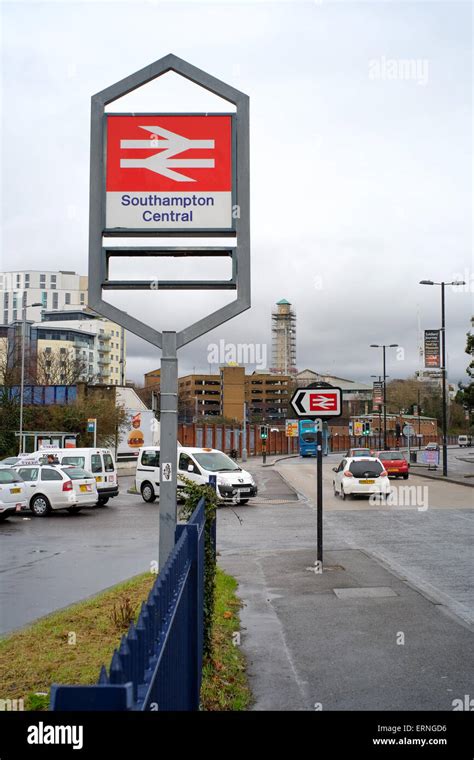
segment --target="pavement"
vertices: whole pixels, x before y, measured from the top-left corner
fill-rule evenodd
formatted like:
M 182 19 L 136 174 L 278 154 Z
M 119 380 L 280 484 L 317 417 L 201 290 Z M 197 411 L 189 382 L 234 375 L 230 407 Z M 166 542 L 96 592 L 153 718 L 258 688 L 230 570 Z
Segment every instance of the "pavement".
M 409 477 L 415 503 L 402 506 L 370 505 L 359 499 L 343 503 L 332 495 L 332 467 L 339 457 L 325 459 L 324 571 L 316 563 L 315 460 L 284 459 L 264 472 L 282 497 L 287 489 L 288 501 L 277 503 L 265 502 L 266 490 L 263 483 L 259 493 L 262 503 L 235 509 L 241 521 L 229 510 L 221 509 L 218 514 L 219 564 L 239 580 L 238 593 L 244 603 L 241 613 L 243 649 L 247 659 L 255 710 L 453 710 L 453 700 L 472 693 L 472 660 L 474 597 L 471 587 L 474 514 L 470 488 Z M 260 479 L 261 462 L 250 461 L 246 465 Z M 394 482 L 394 493 L 404 495 L 407 482 Z

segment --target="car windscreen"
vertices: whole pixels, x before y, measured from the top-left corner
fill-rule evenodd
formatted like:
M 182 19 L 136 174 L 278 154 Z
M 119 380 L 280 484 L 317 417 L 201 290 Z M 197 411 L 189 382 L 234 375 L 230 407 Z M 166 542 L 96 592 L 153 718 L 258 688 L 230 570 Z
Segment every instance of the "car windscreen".
M 373 477 L 378 477 L 383 470 L 383 468 L 380 462 L 368 460 L 353 461 L 349 467 L 349 471 L 356 477 L 360 478 Z
M 83 468 L 85 464 L 85 457 L 77 455 L 73 456 L 63 456 L 61 464 L 66 465 L 73 465 L 78 467 Z
M 194 453 L 193 451 L 193 455 L 196 460 L 203 469 L 213 472 L 232 471 L 238 471 L 241 469 L 235 462 L 222 452 L 204 452 Z
M 303 433 L 301 437 L 302 437 L 302 440 L 306 443 L 314 443 L 316 440 L 316 435 L 312 433 Z
M 0 469 L 0 483 L 4 483 L 23 482 L 23 478 L 19 474 L 13 470 L 7 469 Z
M 370 450 L 366 448 L 361 448 L 363 449 L 353 449 L 352 452 L 352 456 L 365 456 L 370 455 Z
M 85 478 L 91 479 L 94 477 L 91 473 L 79 467 L 64 467 L 66 468 L 61 468 L 68 478 L 72 480 L 81 479 L 87 479 Z
M 382 461 L 397 461 L 404 460 L 404 455 L 400 452 L 381 452 L 376 456 Z

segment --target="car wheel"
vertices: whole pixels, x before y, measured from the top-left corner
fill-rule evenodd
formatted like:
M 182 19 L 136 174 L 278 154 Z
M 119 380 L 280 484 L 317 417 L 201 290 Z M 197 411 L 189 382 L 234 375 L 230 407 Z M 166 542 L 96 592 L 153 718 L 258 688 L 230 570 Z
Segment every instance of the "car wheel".
M 0 514 L 0 522 L 2 522 L 7 518 L 8 514 Z
M 346 500 L 346 494 L 342 486 L 341 485 L 340 496 L 343 501 Z
M 148 482 L 144 482 L 141 487 L 141 494 L 144 501 L 148 503 L 151 503 L 155 501 L 156 497 L 152 484 Z
M 338 491 L 337 491 L 335 482 L 333 480 L 333 490 L 334 496 L 338 497 Z
M 30 504 L 30 508 L 34 515 L 40 517 L 47 515 L 51 512 L 51 506 L 48 500 L 45 496 L 41 495 L 36 495 L 32 500 Z
M 71 514 L 78 514 L 81 510 L 83 508 L 79 507 L 69 507 L 71 508 L 67 508 L 68 513 Z
M 239 501 L 239 505 L 244 505 L 248 503 L 249 501 L 249 499 L 243 499 Z
M 108 502 L 110 497 L 104 496 L 99 496 L 98 499 L 97 506 L 105 506 Z
M 403 479 L 407 480 L 409 476 L 408 472 L 407 474 L 403 474 Z

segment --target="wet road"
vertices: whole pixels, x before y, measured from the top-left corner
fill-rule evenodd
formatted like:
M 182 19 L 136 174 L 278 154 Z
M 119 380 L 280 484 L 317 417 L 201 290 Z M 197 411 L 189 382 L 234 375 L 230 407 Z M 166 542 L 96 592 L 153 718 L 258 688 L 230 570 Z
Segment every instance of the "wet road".
M 0 633 L 11 631 L 39 617 L 88 597 L 121 581 L 150 569 L 150 563 L 157 559 L 159 512 L 158 503 L 146 504 L 139 496 L 127 494 L 126 489 L 132 484 L 132 478 L 120 478 L 120 496 L 110 500 L 107 507 L 84 511 L 77 515 L 70 515 L 66 512 L 57 512 L 44 518 L 14 516 L 0 524 Z

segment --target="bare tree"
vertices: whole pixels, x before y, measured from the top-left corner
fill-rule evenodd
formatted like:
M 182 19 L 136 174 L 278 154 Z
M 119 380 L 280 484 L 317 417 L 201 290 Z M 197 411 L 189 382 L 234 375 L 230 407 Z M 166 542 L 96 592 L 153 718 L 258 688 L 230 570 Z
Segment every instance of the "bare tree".
M 39 352 L 37 358 L 37 383 L 40 385 L 73 385 L 81 380 L 93 381 L 93 377 L 88 375 L 87 369 L 88 365 L 86 361 L 79 356 L 75 354 L 74 349 L 67 347 L 61 347 L 55 350 L 46 348 Z

